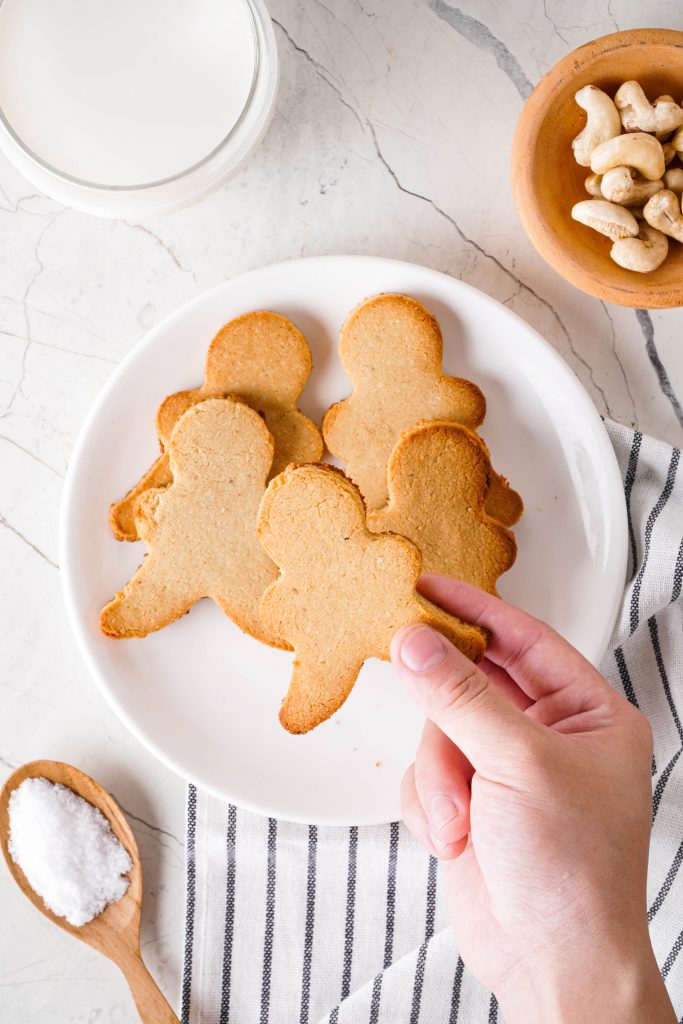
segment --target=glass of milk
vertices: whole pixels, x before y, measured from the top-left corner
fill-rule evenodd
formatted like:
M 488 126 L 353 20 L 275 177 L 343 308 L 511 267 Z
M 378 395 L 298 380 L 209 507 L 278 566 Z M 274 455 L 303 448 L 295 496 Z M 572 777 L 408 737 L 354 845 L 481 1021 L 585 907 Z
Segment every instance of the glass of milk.
M 277 55 L 271 22 L 261 0 L 0 0 L 0 145 L 19 171 L 41 190 L 68 204 L 94 214 L 135 219 L 187 205 L 220 185 L 241 166 L 265 132 L 273 108 L 277 84 Z

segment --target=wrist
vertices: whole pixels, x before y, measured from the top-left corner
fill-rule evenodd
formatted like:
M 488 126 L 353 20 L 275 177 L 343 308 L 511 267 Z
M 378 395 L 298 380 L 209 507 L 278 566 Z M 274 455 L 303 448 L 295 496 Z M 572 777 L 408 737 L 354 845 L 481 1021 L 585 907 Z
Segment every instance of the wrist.
M 526 971 L 516 972 L 514 978 L 508 978 L 496 993 L 506 1024 L 582 1024 L 591 1019 L 606 1024 L 676 1024 L 676 1019 L 650 944 L 649 936 L 646 932 L 644 937 L 629 950 L 620 950 L 607 943 L 599 944 L 587 939 L 585 947 L 577 951 L 565 950 L 559 963 L 542 962 L 530 965 Z

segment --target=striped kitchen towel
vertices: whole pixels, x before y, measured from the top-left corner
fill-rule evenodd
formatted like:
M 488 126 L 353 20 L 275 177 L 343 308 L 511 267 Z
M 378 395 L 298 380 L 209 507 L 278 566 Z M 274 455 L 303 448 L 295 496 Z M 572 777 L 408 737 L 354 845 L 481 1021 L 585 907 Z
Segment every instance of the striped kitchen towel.
M 239 810 L 190 787 L 188 800 L 186 945 L 182 994 L 182 1024 L 448 1024 L 491 1024 L 499 1019 L 497 1002 L 463 967 L 447 925 L 438 867 L 399 823 L 371 828 L 318 828 L 270 820 Z M 607 424 L 623 475 L 629 519 L 630 566 L 623 604 L 610 649 L 601 667 L 608 679 L 648 716 L 654 731 L 652 846 L 648 890 L 648 915 L 656 954 L 679 1019 L 683 1013 L 683 621 L 683 474 L 679 451 L 615 424 Z

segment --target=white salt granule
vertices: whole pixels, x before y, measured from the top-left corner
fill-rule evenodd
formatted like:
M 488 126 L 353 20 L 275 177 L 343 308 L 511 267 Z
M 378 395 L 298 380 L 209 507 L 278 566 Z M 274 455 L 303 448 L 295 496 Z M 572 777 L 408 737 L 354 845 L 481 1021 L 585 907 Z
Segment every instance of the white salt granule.
M 107 820 L 98 809 L 62 784 L 55 784 L 44 778 L 28 778 L 12 793 L 9 803 L 10 836 L 8 845 L 11 856 L 23 871 L 33 890 L 40 895 L 48 908 L 75 926 L 81 926 L 100 914 L 107 905 L 120 899 L 128 889 L 129 881 L 124 875 L 132 868 L 131 858 L 113 833 Z

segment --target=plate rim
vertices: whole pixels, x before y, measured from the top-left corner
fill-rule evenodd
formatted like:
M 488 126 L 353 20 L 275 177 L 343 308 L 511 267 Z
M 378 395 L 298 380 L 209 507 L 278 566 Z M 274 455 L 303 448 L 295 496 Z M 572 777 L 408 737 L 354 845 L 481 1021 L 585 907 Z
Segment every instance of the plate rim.
M 265 273 L 276 273 L 297 264 L 305 264 L 313 276 L 317 265 L 369 264 L 412 271 L 447 282 L 449 287 L 471 294 L 517 321 L 571 385 L 600 451 L 608 477 L 605 490 L 614 496 L 614 510 L 620 513 L 610 521 L 614 582 L 610 611 L 598 650 L 589 660 L 596 665 L 606 650 L 616 622 L 625 583 L 628 558 L 628 525 L 623 483 L 616 456 L 603 420 L 583 385 L 569 365 L 540 333 L 518 314 L 485 292 L 444 272 L 407 261 L 373 255 L 331 254 L 282 260 L 233 275 L 204 290 L 178 306 L 142 335 L 112 372 L 95 397 L 80 427 L 69 459 L 60 505 L 58 540 L 61 590 L 69 624 L 80 654 L 101 696 L 136 740 L 166 767 L 186 782 L 224 802 L 230 802 L 250 812 L 300 824 L 314 824 L 327 827 L 386 824 L 392 818 L 358 813 L 351 822 L 346 816 L 317 814 L 314 819 L 292 810 L 273 809 L 265 804 L 236 797 L 190 771 L 156 742 L 129 714 L 107 682 L 90 648 L 89 633 L 78 610 L 72 577 L 69 535 L 70 514 L 79 473 L 78 467 L 89 438 L 90 430 L 118 383 L 138 357 L 175 320 L 228 286 Z

